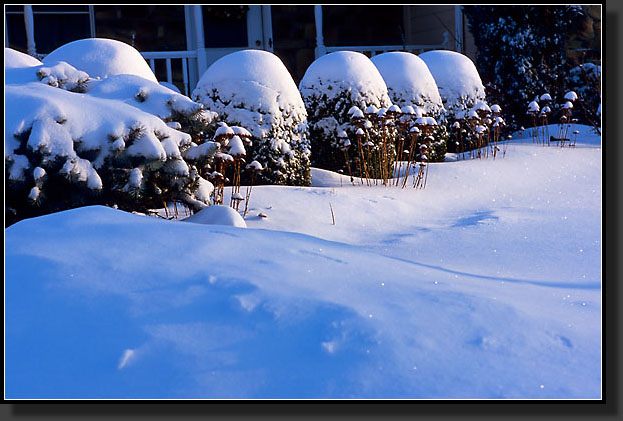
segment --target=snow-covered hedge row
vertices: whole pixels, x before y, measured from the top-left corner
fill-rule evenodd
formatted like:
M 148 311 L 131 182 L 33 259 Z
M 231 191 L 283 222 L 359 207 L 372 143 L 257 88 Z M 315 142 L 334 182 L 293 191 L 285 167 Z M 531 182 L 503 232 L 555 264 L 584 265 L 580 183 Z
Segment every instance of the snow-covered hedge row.
M 311 181 L 309 156 L 310 148 L 308 137 L 307 113 L 300 95 L 287 69 L 278 57 L 271 53 L 259 50 L 245 50 L 230 54 L 218 60 L 204 73 L 191 96 L 198 102 L 218 113 L 221 119 L 231 126 L 241 126 L 247 128 L 253 136 L 251 146 L 247 148 L 247 160 L 258 160 L 265 169 L 259 176 L 259 182 L 295 185 L 309 185 Z
M 354 106 L 363 111 L 374 109 L 374 115 L 381 108 L 386 109 L 392 105 L 385 82 L 373 63 L 363 54 L 350 51 L 338 51 L 320 57 L 311 64 L 300 83 L 299 88 L 308 112 L 313 166 L 335 171 L 347 171 L 343 152 L 344 142 L 339 136 L 343 131 L 347 134 L 350 144 L 357 145 L 357 130 L 363 130 L 365 138 L 364 142 L 370 142 L 377 146 L 383 141 L 377 127 L 368 121 L 364 128 L 352 124 L 349 112 Z M 357 167 L 355 160 L 358 154 L 354 153 L 350 156 L 353 173 Z
M 149 79 L 130 74 L 112 75 L 103 79 L 97 79 L 63 61 L 57 62 L 48 59 L 45 65 L 13 50 L 5 49 L 5 128 L 5 143 L 6 219 L 9 224 L 22 218 L 89 204 L 104 204 L 130 210 L 144 210 L 161 207 L 164 200 L 182 200 L 195 209 L 208 205 L 213 186 L 200 176 L 200 170 L 218 149 L 215 143 L 204 142 L 205 134 L 215 123 L 215 113 L 205 111 L 201 105 Z M 183 121 L 189 133 L 181 132 Z M 201 148 L 202 154 L 192 153 Z

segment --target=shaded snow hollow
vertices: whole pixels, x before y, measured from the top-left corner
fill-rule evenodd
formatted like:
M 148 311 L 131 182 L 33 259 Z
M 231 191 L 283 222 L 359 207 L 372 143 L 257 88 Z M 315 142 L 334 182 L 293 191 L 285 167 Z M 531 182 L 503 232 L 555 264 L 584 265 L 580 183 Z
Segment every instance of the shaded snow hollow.
M 5 386 L 7 398 L 455 398 L 599 398 L 601 393 L 601 245 L 600 240 L 601 154 L 598 138 L 583 130 L 576 149 L 536 146 L 524 138 L 510 145 L 504 159 L 432 163 L 426 190 L 351 186 L 346 177 L 315 170 L 314 180 L 329 187 L 255 186 L 246 228 L 193 224 L 134 215 L 102 207 L 88 207 L 18 222 L 6 230 L 6 373 Z M 336 216 L 332 225 L 329 203 Z M 256 217 L 261 210 L 268 218 Z

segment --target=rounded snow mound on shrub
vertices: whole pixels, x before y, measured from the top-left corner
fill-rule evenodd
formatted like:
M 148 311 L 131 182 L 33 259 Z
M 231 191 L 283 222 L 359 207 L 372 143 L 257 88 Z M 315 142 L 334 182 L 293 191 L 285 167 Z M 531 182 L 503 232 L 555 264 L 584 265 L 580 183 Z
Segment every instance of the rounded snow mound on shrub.
M 5 69 L 21 68 L 39 66 L 43 64 L 41 61 L 36 58 L 13 49 L 5 47 L 5 53 L 4 57 L 5 61 Z
M 201 224 L 214 225 L 224 225 L 245 228 L 247 227 L 246 223 L 240 214 L 234 209 L 228 206 L 220 205 L 213 205 L 205 208 L 187 218 L 183 219 L 183 221 Z
M 133 47 L 120 41 L 101 38 L 89 38 L 71 42 L 60 47 L 50 53 L 43 59 L 43 63 L 51 65 L 64 61 L 78 69 L 84 71 L 94 78 L 105 78 L 111 75 L 124 74 L 132 74 L 156 82 L 156 78 L 148 64 L 138 51 Z
M 385 81 L 391 100 L 396 104 L 402 107 L 411 105 L 420 107 L 427 115 L 435 115 L 444 109 L 436 82 L 425 62 L 415 54 L 397 51 L 398 52 L 389 52 L 374 56 L 370 59 L 377 68 Z
M 477 70 L 474 64 L 470 58 L 464 55 L 453 51 L 441 50 L 433 50 L 418 55 L 427 65 L 438 87 L 439 93 L 444 103 L 445 108 L 452 114 L 472 107 L 476 102 L 485 100 L 485 90 Z
M 385 82 L 377 69 L 367 56 L 361 53 L 352 51 L 338 51 L 323 56 L 314 61 L 307 70 L 299 86 L 303 98 L 326 96 L 329 101 L 339 96 L 344 92 L 350 93 L 349 101 L 365 110 L 365 106 L 373 105 L 377 107 L 388 107 L 391 103 Z
M 247 161 L 258 160 L 265 169 L 261 176 L 263 182 L 282 184 L 309 185 L 310 181 L 309 168 L 309 147 L 307 123 L 307 111 L 297 87 L 283 62 L 274 54 L 260 50 L 245 50 L 235 52 L 221 58 L 211 65 L 202 76 L 191 97 L 218 114 L 227 124 L 246 128 L 253 137 L 253 146 L 247 149 Z

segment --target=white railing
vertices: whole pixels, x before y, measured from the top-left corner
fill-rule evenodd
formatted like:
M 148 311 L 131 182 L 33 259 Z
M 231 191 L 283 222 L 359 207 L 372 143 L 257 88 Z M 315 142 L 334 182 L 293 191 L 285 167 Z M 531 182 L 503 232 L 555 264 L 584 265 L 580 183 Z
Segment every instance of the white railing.
M 444 33 L 444 41 L 440 44 L 418 44 L 396 45 L 366 46 L 324 46 L 326 53 L 329 53 L 337 51 L 355 51 L 363 53 L 369 53 L 371 57 L 387 52 L 396 51 L 405 51 L 417 54 L 427 51 L 439 49 L 448 49 L 450 45 L 449 34 L 446 30 Z
M 192 60 L 197 61 L 197 51 L 159 51 L 157 52 L 141 52 L 141 54 L 148 62 L 153 72 L 155 73 L 156 65 L 156 60 L 165 60 L 167 78 L 167 82 L 171 84 L 173 83 L 172 60 L 181 60 L 182 70 L 182 80 L 184 87 L 184 93 L 187 97 L 190 92 L 190 86 L 195 84 L 197 81 L 191 81 L 189 69 L 191 65 L 190 61 Z

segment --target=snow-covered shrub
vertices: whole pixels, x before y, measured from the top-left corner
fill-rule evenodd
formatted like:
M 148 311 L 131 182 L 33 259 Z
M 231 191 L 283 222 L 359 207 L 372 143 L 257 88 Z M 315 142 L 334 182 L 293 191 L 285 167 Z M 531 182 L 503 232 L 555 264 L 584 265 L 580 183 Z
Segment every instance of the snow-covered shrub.
M 432 143 L 432 149 L 429 153 L 430 161 L 443 161 L 446 152 L 447 130 L 445 126 L 444 108 L 437 85 L 425 62 L 415 54 L 404 52 L 389 52 L 372 57 L 371 60 L 380 72 L 387 86 L 390 99 L 402 109 L 410 106 L 415 107 L 418 117 L 425 116 L 432 117 L 439 123 L 430 135 L 435 139 Z M 407 137 L 409 127 L 405 126 L 403 137 Z
M 435 80 L 442 100 L 447 113 L 448 119 L 452 120 L 458 112 L 467 110 L 473 107 L 478 101 L 485 101 L 485 90 L 482 81 L 474 64 L 469 57 L 453 51 L 443 50 L 435 50 L 423 53 L 419 56 L 426 64 Z
M 436 116 L 444 109 L 436 82 L 424 61 L 414 53 L 398 52 L 389 52 L 374 56 L 370 59 L 382 76 L 386 84 L 390 98 L 394 103 L 401 107 L 410 105 L 419 107 L 427 116 Z
M 258 181 L 273 184 L 306 185 L 311 184 L 309 156 L 310 152 L 307 123 L 307 113 L 300 94 L 287 69 L 280 59 L 272 53 L 259 50 L 245 50 L 230 54 L 218 60 L 205 71 L 192 95 L 193 99 L 219 114 L 219 118 L 231 126 L 242 126 L 252 133 L 252 145 L 247 148 L 247 160 L 258 160 L 265 169 L 258 177 Z
M 486 104 L 485 89 L 475 66 L 469 57 L 453 51 L 443 50 L 435 50 L 420 54 L 420 58 L 425 62 L 436 82 L 445 108 L 445 114 L 440 125 L 446 131 L 448 139 L 456 139 L 460 137 L 459 131 L 464 130 L 466 117 L 478 104 Z M 466 142 L 460 146 L 456 146 L 456 140 L 448 141 L 448 151 L 457 152 L 461 149 L 476 147 L 474 142 Z M 454 123 L 459 123 L 459 127 Z
M 180 131 L 179 116 L 204 122 L 204 129 L 214 122 L 215 114 L 204 111 L 201 105 L 150 80 L 132 75 L 120 75 L 98 80 L 64 62 L 49 67 L 23 62 L 28 67 L 18 67 L 13 59 L 12 69 L 5 69 L 5 143 L 6 219 L 9 224 L 23 218 L 90 204 L 115 205 L 122 209 L 142 211 L 161 207 L 164 201 L 179 200 L 198 210 L 208 204 L 214 186 L 200 176 L 200 170 L 217 151 L 217 146 L 195 132 L 195 137 Z M 79 90 L 72 83 L 87 80 Z
M 359 140 L 356 134 L 358 130 L 363 130 L 365 141 L 377 146 L 382 143 L 379 126 L 371 122 L 369 118 L 375 118 L 379 109 L 383 109 L 382 114 L 392 105 L 386 85 L 381 75 L 370 59 L 361 53 L 349 51 L 339 51 L 322 56 L 311 64 L 300 83 L 299 88 L 308 113 L 312 154 L 312 165 L 334 171 L 348 171 L 343 151 L 344 143 L 338 136 L 342 130 L 347 133 L 350 144 L 356 146 Z M 357 107 L 361 112 L 365 112 L 363 128 L 353 124 L 349 112 L 353 107 Z M 357 173 L 357 154 L 354 150 L 350 157 L 352 171 Z M 378 122 L 384 120 L 379 116 Z
M 112 75 L 125 74 L 132 74 L 156 82 L 156 78 L 146 61 L 134 47 L 116 40 L 100 38 L 89 38 L 68 43 L 54 50 L 43 59 L 43 63 L 47 65 L 53 65 L 61 61 L 67 62 L 74 67 L 87 73 L 93 78 L 105 78 Z
M 492 101 L 500 104 L 507 114 L 509 126 L 515 129 L 530 122 L 525 116 L 525 105 L 537 96 L 547 91 L 554 97 L 562 96 L 567 89 L 565 79 L 567 71 L 567 61 L 565 48 L 566 40 L 575 20 L 581 18 L 582 10 L 579 6 L 560 5 L 482 6 L 471 5 L 462 7 L 466 17 L 478 51 L 477 63 L 478 69 L 486 84 L 487 92 Z

